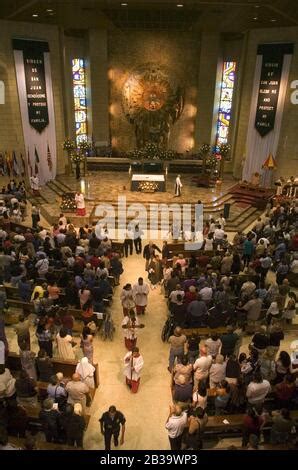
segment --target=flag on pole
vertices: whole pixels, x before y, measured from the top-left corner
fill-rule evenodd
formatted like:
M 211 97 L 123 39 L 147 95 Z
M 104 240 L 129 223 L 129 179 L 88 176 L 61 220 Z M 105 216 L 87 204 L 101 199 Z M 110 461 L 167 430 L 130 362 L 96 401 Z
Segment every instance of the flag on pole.
M 24 158 L 22 153 L 20 153 L 21 171 L 20 169 L 20 172 L 22 177 L 26 176 L 25 175 L 25 163 Z
M 39 162 L 40 162 L 38 154 L 36 147 L 35 148 L 35 174 L 38 175 L 39 171 L 38 166 Z
M 8 152 L 5 151 L 5 158 L 6 164 L 7 174 L 10 178 L 11 174 L 11 166 L 10 157 L 8 153 Z
M 47 145 L 47 158 L 48 166 L 51 173 L 53 167 L 51 154 L 48 142 Z
M 265 161 L 262 166 L 263 169 L 270 169 L 272 170 L 277 168 L 276 162 L 274 157 L 273 157 L 272 153 L 270 153 Z
M 5 161 L 4 157 L 2 153 L 0 153 L 0 175 L 3 176 L 5 175 Z
M 20 173 L 20 172 L 17 159 L 15 151 L 13 151 L 12 154 L 12 164 L 13 174 L 16 178 Z
M 30 177 L 33 176 L 33 171 L 31 163 L 29 148 L 28 146 L 28 154 L 27 158 L 28 162 L 28 176 L 30 173 Z

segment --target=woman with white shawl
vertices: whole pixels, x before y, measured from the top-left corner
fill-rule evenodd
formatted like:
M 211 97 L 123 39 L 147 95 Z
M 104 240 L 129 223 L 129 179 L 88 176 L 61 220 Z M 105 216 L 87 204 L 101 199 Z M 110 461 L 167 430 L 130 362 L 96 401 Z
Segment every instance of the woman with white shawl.
M 91 364 L 89 362 L 87 357 L 83 357 L 77 365 L 76 368 L 76 373 L 80 374 L 82 382 L 83 382 L 90 388 L 95 388 L 94 375 L 95 367 Z

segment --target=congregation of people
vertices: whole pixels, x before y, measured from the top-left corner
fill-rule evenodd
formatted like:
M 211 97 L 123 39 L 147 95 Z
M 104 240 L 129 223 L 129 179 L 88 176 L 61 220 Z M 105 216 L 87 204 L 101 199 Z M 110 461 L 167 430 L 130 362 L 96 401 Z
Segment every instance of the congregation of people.
M 258 218 L 253 229 L 246 234 L 238 232 L 230 244 L 224 230 L 224 219 L 219 222 L 212 219 L 204 227 L 205 240 L 200 254 L 181 254 L 173 257 L 165 269 L 165 289 L 168 299 L 169 317 L 165 325 L 163 334 L 170 344 L 169 368 L 172 378 L 172 389 L 173 403 L 166 425 L 172 450 L 182 449 L 200 449 L 203 445 L 204 431 L 208 422 L 208 415 L 224 415 L 244 413 L 242 446 L 257 448 L 262 430 L 270 423 L 268 441 L 274 444 L 288 443 L 296 432 L 291 412 L 298 407 L 298 363 L 296 356 L 297 342 L 293 344 L 293 351 L 283 350 L 280 343 L 286 338 L 285 328 L 293 322 L 297 312 L 295 288 L 298 280 L 298 236 L 297 227 L 298 207 L 291 203 L 271 208 L 262 218 Z M 247 354 L 239 351 L 245 336 L 251 336 Z M 206 328 L 211 332 L 208 338 L 200 337 L 199 331 Z M 219 333 L 215 331 L 222 326 L 226 330 Z
M 142 369 L 147 365 L 137 345 L 138 331 L 146 326 L 139 320 L 147 317 L 147 308 L 151 290 L 159 288 L 165 296 L 165 305 L 169 313 L 163 337 L 169 342 L 169 365 L 173 401 L 166 424 L 171 449 L 202 449 L 208 416 L 243 413 L 243 446 L 255 445 L 266 423 L 273 422 L 270 432 L 271 443 L 284 443 L 290 440 L 294 424 L 291 414 L 298 406 L 297 370 L 290 351 L 281 349 L 280 345 L 296 315 L 296 293 L 298 270 L 298 207 L 291 202 L 271 208 L 256 221 L 255 227 L 246 234 L 238 232 L 230 243 L 225 228 L 225 220 L 222 215 L 216 220 L 211 218 L 204 226 L 204 242 L 201 250 L 190 254 L 171 251 L 166 241 L 161 248 L 150 240 L 143 248 L 140 232 L 135 245 L 137 255 L 142 253 L 148 278 L 139 277 L 137 281 L 120 286 L 119 293 L 123 311 L 123 319 L 120 325 L 124 338 L 123 374 L 126 385 L 133 394 L 139 391 Z M 3 360 L 0 364 L 1 446 L 9 435 L 26 436 L 26 406 L 37 406 L 40 399 L 38 383 L 47 382 L 46 394 L 39 417 L 47 442 L 82 446 L 88 408 L 94 394 L 94 335 L 103 328 L 106 320 L 111 322 L 108 305 L 123 273 L 122 255 L 132 251 L 132 242 L 124 241 L 124 254 L 115 249 L 106 231 L 99 238 L 94 224 L 76 227 L 61 212 L 58 222 L 49 229 L 41 226 L 39 208 L 32 207 L 32 227 L 21 227 L 26 215 L 20 207 L 26 207 L 26 192 L 15 184 L 16 201 L 4 197 L 0 212 L 0 342 L 4 344 Z M 5 316 L 9 310 L 5 286 L 15 287 L 22 302 L 33 305 L 33 314 L 20 314 L 14 328 L 21 362 L 21 371 L 16 375 L 5 364 L 11 350 L 5 332 Z M 53 363 L 55 359 L 78 362 L 71 378 L 54 372 Z M 72 311 L 80 311 L 79 320 L 84 324 L 78 341 L 74 335 L 76 324 Z M 207 339 L 194 331 L 201 328 L 225 329 L 220 333 L 212 333 Z M 251 335 L 248 354 L 240 351 L 244 335 Z M 33 329 L 39 348 L 38 354 L 32 351 L 32 333 Z M 2 194 L 14 190 L 11 182 Z

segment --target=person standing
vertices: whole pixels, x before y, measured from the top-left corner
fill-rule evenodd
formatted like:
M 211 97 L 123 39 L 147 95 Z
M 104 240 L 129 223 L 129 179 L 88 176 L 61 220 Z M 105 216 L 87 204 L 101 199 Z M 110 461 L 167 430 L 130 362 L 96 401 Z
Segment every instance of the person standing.
M 170 336 L 168 341 L 170 345 L 169 362 L 169 366 L 168 368 L 169 372 L 172 372 L 175 362 L 176 357 L 178 361 L 180 361 L 184 355 L 187 341 L 186 335 L 182 334 L 182 330 L 180 327 L 176 327 L 174 331 L 174 334 Z
M 244 267 L 247 266 L 248 266 L 254 251 L 254 245 L 252 241 L 252 236 L 249 234 L 247 234 L 247 237 L 243 244 L 243 257 Z
M 142 250 L 142 239 L 143 231 L 139 229 L 139 224 L 137 224 L 134 229 L 134 243 L 136 254 L 141 254 Z
M 126 233 L 124 243 L 124 248 L 125 256 L 127 259 L 128 255 L 128 251 L 131 256 L 133 253 L 133 246 L 134 234 L 132 230 L 128 227 L 128 228 L 126 231 Z
M 138 315 L 143 314 L 144 316 L 148 300 L 149 288 L 148 284 L 144 283 L 143 279 L 141 276 L 139 279 L 138 277 L 138 281 L 133 287 L 133 297 L 136 307 L 136 312 Z
M 84 356 L 88 358 L 90 364 L 93 364 L 93 336 L 89 327 L 87 326 L 86 325 L 83 329 L 81 337 L 81 341 L 80 346 L 83 352 Z
M 110 262 L 110 267 L 111 273 L 114 277 L 115 281 L 115 286 L 117 286 L 119 285 L 120 277 L 124 270 L 123 271 L 123 266 L 121 260 L 120 262 L 120 257 L 118 253 L 116 253 L 112 258 Z
M 175 182 L 175 197 L 180 197 L 181 195 L 181 190 L 182 186 L 181 179 L 180 180 L 181 176 L 179 175 L 177 175 Z
M 31 210 L 32 226 L 33 228 L 37 228 L 38 227 L 38 223 L 40 220 L 40 209 L 33 205 Z
M 123 314 L 125 316 L 129 314 L 130 309 L 134 308 L 135 305 L 133 297 L 133 292 L 132 287 L 130 283 L 127 283 L 123 288 L 121 293 L 120 296 L 121 304 L 122 302 Z
M 135 347 L 131 351 L 126 354 L 124 358 L 124 374 L 126 378 L 126 383 L 133 393 L 137 393 L 139 387 L 140 381 L 140 373 L 143 367 L 144 363 L 143 358 L 139 352 L 139 348 Z
M 67 330 L 66 329 L 62 327 L 58 333 L 56 337 L 57 346 L 58 352 L 58 357 L 62 358 L 64 360 L 74 360 L 75 358 L 75 354 L 73 348 L 74 343 L 71 335 L 67 334 Z
M 30 177 L 30 186 L 32 191 L 34 195 L 39 195 L 39 191 L 40 187 L 39 179 L 38 175 L 34 175 Z
M 30 323 L 28 319 L 25 319 L 25 317 L 22 313 L 20 316 L 19 314 L 19 322 L 15 325 L 14 329 L 17 335 L 17 340 L 18 346 L 23 348 L 25 344 L 27 350 L 30 350 Z
M 122 327 L 124 330 L 124 336 L 125 344 L 126 348 L 130 351 L 136 346 L 137 338 L 137 328 L 143 328 L 144 326 L 143 324 L 139 324 L 138 318 L 137 318 L 133 309 L 131 309 L 128 315 L 125 316 L 122 322 Z
M 65 389 L 68 394 L 68 398 L 67 402 L 71 404 L 80 403 L 82 406 L 84 414 L 85 414 L 86 403 L 87 393 L 88 395 L 90 389 L 89 388 L 86 384 L 87 383 L 82 382 L 81 377 L 79 373 L 74 373 L 72 376 L 72 380 L 68 382 L 65 388 Z
M 121 428 L 121 432 L 120 445 L 124 444 L 125 426 L 126 420 L 122 412 L 118 411 L 115 406 L 112 405 L 107 412 L 103 413 L 99 420 L 101 429 L 101 433 L 103 434 L 105 442 L 105 450 L 111 450 L 111 439 L 113 435 L 115 448 L 117 447 L 119 442 L 120 426 Z
M 181 450 L 182 442 L 182 438 L 184 430 L 187 424 L 187 413 L 182 411 L 181 407 L 177 405 L 170 405 L 170 410 L 168 418 L 165 426 L 168 432 L 169 441 L 170 441 L 171 450 Z
M 150 260 L 155 257 L 155 250 L 157 250 L 160 254 L 161 252 L 161 251 L 157 245 L 153 244 L 152 240 L 151 242 L 150 240 L 149 243 L 144 247 L 143 254 L 143 258 L 145 258 L 146 262 L 145 266 L 145 270 L 148 271 L 148 268 Z
M 82 217 L 86 215 L 86 211 L 85 204 L 84 195 L 79 191 L 78 191 L 75 196 L 75 200 L 77 207 L 77 215 Z

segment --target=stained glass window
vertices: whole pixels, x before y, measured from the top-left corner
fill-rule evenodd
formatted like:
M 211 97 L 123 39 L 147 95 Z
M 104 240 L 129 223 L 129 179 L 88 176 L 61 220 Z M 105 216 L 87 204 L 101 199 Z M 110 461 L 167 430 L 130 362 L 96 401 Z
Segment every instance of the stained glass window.
M 220 144 L 224 144 L 228 143 L 229 125 L 230 127 L 231 113 L 233 96 L 235 80 L 236 62 L 224 62 L 223 67 L 219 108 L 217 126 L 217 131 L 216 144 L 217 148 Z
M 72 60 L 73 93 L 74 97 L 75 118 L 76 136 L 76 140 L 77 144 L 87 139 L 87 113 L 86 90 L 86 83 L 85 64 L 85 60 L 81 58 L 76 58 Z

